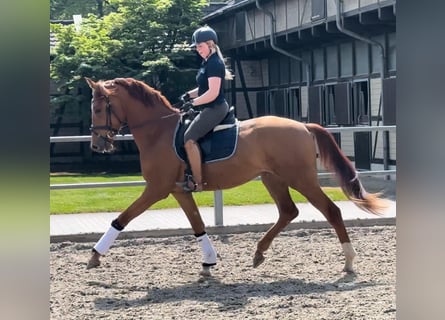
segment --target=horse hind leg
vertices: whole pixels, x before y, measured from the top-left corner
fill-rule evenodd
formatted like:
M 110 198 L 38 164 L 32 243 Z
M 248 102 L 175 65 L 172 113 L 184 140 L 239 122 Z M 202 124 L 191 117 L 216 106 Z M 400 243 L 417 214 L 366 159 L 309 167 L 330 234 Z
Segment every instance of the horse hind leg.
M 335 204 L 322 190 L 319 185 L 315 186 L 310 186 L 306 183 L 304 186 L 300 186 L 297 190 L 308 199 L 308 201 L 322 213 L 330 224 L 334 229 L 339 239 L 345 256 L 345 265 L 343 271 L 350 273 L 354 273 L 353 265 L 353 261 L 356 255 L 355 251 L 352 246 L 345 226 L 342 218 L 340 209 Z
M 254 256 L 253 263 L 253 267 L 256 268 L 265 261 L 264 252 L 268 250 L 273 240 L 291 221 L 297 217 L 299 212 L 289 193 L 289 189 L 287 184 L 277 176 L 269 173 L 262 174 L 262 181 L 268 191 L 276 204 L 279 212 L 279 217 L 277 221 L 266 233 L 257 244 L 257 249 Z

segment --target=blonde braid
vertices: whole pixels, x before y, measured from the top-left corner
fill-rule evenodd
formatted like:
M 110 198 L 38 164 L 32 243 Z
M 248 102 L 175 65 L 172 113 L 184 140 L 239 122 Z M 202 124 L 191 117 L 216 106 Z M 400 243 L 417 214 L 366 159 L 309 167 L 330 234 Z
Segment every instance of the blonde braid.
M 226 63 L 226 59 L 224 58 L 220 49 L 218 45 L 213 42 L 215 41 L 211 40 L 208 40 L 207 43 L 213 52 L 213 50 L 214 50 L 222 61 L 223 61 L 224 65 Z M 228 69 L 226 65 L 225 66 L 225 80 L 233 80 L 234 76 L 230 70 Z
M 233 80 L 234 76 L 230 70 L 225 66 L 225 80 Z M 216 52 L 220 58 L 224 63 L 225 64 L 226 62 L 226 60 L 224 58 L 218 45 L 215 44 Z

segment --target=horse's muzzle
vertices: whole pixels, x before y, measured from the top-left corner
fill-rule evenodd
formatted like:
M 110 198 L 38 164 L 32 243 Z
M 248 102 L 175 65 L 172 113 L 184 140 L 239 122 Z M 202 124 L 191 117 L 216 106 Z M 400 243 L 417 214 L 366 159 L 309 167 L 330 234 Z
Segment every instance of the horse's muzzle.
M 111 153 L 115 151 L 115 148 L 113 144 L 113 140 L 102 136 L 93 136 L 90 146 L 91 150 L 98 153 Z

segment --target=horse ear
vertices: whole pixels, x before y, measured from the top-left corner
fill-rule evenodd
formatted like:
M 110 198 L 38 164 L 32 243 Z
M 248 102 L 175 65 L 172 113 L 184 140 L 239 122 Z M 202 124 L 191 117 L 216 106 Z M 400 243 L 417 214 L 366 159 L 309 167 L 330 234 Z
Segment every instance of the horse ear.
M 88 84 L 90 88 L 94 90 L 96 86 L 96 82 L 95 82 L 91 79 L 87 77 L 85 77 L 85 79 Z

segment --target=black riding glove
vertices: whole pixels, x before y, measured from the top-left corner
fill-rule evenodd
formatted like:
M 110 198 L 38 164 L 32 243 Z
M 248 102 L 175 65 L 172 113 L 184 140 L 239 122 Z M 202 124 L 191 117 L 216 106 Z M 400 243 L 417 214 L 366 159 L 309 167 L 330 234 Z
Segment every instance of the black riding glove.
M 186 102 L 180 107 L 180 110 L 183 112 L 187 112 L 192 109 L 193 109 L 194 106 L 193 105 L 191 101 L 190 100 Z
M 186 93 L 180 96 L 180 100 L 184 103 L 185 103 L 191 100 L 190 94 L 187 91 Z

